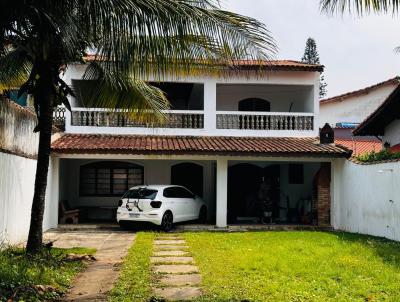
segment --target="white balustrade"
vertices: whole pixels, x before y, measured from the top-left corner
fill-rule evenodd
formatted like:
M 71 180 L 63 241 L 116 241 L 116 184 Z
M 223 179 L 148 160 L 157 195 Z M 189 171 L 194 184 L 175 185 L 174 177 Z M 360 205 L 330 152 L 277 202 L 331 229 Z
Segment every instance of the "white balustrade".
M 313 113 L 276 112 L 248 112 L 226 111 L 217 111 L 217 129 L 232 129 L 255 130 L 291 130 L 310 131 L 314 130 L 314 117 Z
M 165 119 L 163 123 L 155 124 L 149 124 L 137 121 L 129 117 L 129 114 L 125 111 L 120 110 L 112 111 L 106 109 L 96 108 L 73 108 L 72 113 L 72 120 L 71 122 L 72 126 L 83 126 L 106 127 L 129 127 L 162 128 L 203 129 L 204 127 L 204 111 L 199 111 L 167 110 L 163 112 L 165 115 Z

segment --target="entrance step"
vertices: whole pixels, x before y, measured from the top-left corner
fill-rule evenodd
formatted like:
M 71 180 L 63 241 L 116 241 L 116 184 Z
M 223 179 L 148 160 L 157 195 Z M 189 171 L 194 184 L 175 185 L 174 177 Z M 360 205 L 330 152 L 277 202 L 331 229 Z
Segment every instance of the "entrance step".
M 169 274 L 167 275 L 163 275 L 159 281 L 161 285 L 166 286 L 175 286 L 173 287 L 182 286 L 188 286 L 199 285 L 201 282 L 201 275 L 197 274 L 189 274 L 173 275 Z
M 191 257 L 151 257 L 151 263 L 170 263 L 185 264 L 189 264 L 193 263 L 193 258 Z
M 183 265 L 158 265 L 154 266 L 154 272 L 158 273 L 173 274 L 183 274 L 194 273 L 198 273 L 199 271 L 198 267 L 193 265 L 185 265 L 181 264 Z
M 155 250 L 159 251 L 162 250 L 179 250 L 188 249 L 188 246 L 182 245 L 154 245 Z
M 156 245 L 176 245 L 185 244 L 185 241 L 181 239 L 174 240 L 168 239 L 164 240 L 155 240 L 154 243 Z
M 154 289 L 154 292 L 157 297 L 171 301 L 179 301 L 192 300 L 192 299 L 200 297 L 201 293 L 201 292 L 200 288 L 194 287 L 171 287 L 167 288 L 158 288 Z
M 154 250 L 153 255 L 157 257 L 174 256 L 183 256 L 188 255 L 188 252 L 180 250 L 163 250 L 159 251 L 155 251 Z

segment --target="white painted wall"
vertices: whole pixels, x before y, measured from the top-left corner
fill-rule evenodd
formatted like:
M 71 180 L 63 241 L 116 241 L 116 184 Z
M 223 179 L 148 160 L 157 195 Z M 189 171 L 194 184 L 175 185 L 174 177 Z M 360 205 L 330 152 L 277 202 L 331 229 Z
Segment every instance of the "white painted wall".
M 390 124 L 385 127 L 384 131 L 384 135 L 382 139 L 383 143 L 387 142 L 391 145 L 389 146 L 394 146 L 398 144 L 400 144 L 400 119 L 399 119 L 392 121 Z
M 342 122 L 360 123 L 374 111 L 375 111 L 397 86 L 396 84 L 389 84 L 378 88 L 377 88 L 366 94 L 347 98 L 342 101 L 322 104 L 320 106 L 320 120 L 319 124 L 321 128 L 326 122 L 333 126 L 337 123 Z
M 0 243 L 15 244 L 25 241 L 28 235 L 30 220 L 32 199 L 33 199 L 35 173 L 36 171 L 36 160 L 8 154 L 0 152 L 0 190 L 1 194 L 0 199 Z M 48 182 L 48 188 L 46 196 L 46 204 L 43 225 L 44 230 L 57 226 L 58 210 L 58 204 L 54 202 L 54 198 L 57 194 L 56 187 L 58 179 L 53 173 L 57 173 L 57 159 L 53 159 L 51 164 Z
M 396 162 L 366 165 L 359 165 L 349 161 L 343 160 L 338 160 L 333 163 L 333 192 L 332 215 L 333 227 L 338 230 L 384 237 L 391 239 L 400 241 L 400 162 Z
M 215 211 L 214 179 L 213 162 L 209 161 L 190 161 L 168 160 L 133 160 L 125 159 L 124 161 L 143 166 L 144 170 L 144 183 L 153 185 L 160 184 L 171 184 L 171 167 L 176 164 L 184 162 L 192 162 L 203 166 L 203 199 L 208 208 L 208 213 L 212 215 Z M 72 208 L 88 206 L 96 207 L 101 206 L 112 207 L 117 206 L 120 197 L 94 197 L 80 196 L 79 192 L 80 174 L 80 166 L 90 163 L 97 162 L 100 160 L 86 159 L 79 160 L 63 159 L 60 163 L 60 194 L 59 199 L 68 201 L 68 203 Z M 105 160 L 110 162 L 110 159 Z
M 221 84 L 217 86 L 217 111 L 238 111 L 239 102 L 244 99 L 249 98 L 260 98 L 269 101 L 271 105 L 271 112 L 289 112 L 291 103 L 293 103 L 291 110 L 291 112 L 307 112 L 312 113 L 314 105 L 313 102 L 313 86 L 279 85 L 263 85 L 245 84 L 241 85 L 237 84 Z
M 203 76 L 178 78 L 167 77 L 162 81 L 171 82 L 180 82 L 199 83 L 204 85 L 204 129 L 178 129 L 131 127 L 87 127 L 70 125 L 71 117 L 67 112 L 66 133 L 93 133 L 118 134 L 163 135 L 235 136 L 270 137 L 312 137 L 318 135 L 318 116 L 314 116 L 315 126 L 313 131 L 282 131 L 272 130 L 268 131 L 256 130 L 224 129 L 216 129 L 216 118 L 217 110 L 221 111 L 225 108 L 237 109 L 236 105 L 230 101 L 233 95 L 238 94 L 227 91 L 218 91 L 221 84 L 225 85 L 229 84 L 230 87 L 236 86 L 235 90 L 242 90 L 241 97 L 255 97 L 260 94 L 265 95 L 265 90 L 273 89 L 267 97 L 276 98 L 272 105 L 271 111 L 284 112 L 289 110 L 290 102 L 295 102 L 291 112 L 302 112 L 319 114 L 318 90 L 319 80 L 319 72 L 283 71 L 276 71 L 258 75 L 247 72 L 241 73 L 233 73 L 224 77 L 207 77 Z M 81 79 L 85 69 L 84 65 L 75 64 L 68 67 L 63 78 L 69 86 L 73 79 Z M 70 97 L 71 107 L 80 107 L 74 99 Z M 250 89 L 243 90 L 244 85 L 250 85 Z M 148 81 L 154 81 L 153 77 L 149 77 Z M 263 85 L 262 91 L 256 91 Z

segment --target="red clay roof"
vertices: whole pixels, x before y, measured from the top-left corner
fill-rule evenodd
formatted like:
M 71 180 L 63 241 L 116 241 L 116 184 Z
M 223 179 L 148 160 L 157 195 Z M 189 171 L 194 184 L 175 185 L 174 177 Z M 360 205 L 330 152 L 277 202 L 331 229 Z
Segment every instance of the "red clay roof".
M 335 139 L 335 144 L 338 145 L 342 146 L 348 149 L 353 151 L 352 156 L 357 156 L 362 154 L 374 152 L 378 152 L 382 150 L 382 144 L 380 141 L 364 140 L 341 139 Z
M 189 154 L 212 155 L 256 155 L 279 156 L 287 156 L 294 155 L 338 157 L 350 157 L 351 151 L 347 149 L 333 145 L 325 144 L 327 145 L 320 144 L 316 138 L 261 138 L 239 137 L 209 137 L 179 136 L 155 136 L 133 135 L 115 135 L 93 134 L 65 134 L 52 143 L 52 151 L 56 153 L 77 153 L 106 154 L 110 153 L 115 154 Z
M 237 60 L 232 63 L 232 67 L 236 67 L 246 69 L 253 69 L 262 68 L 274 70 L 293 71 L 309 71 L 314 72 L 316 71 L 321 72 L 325 69 L 323 65 L 309 64 L 293 60 Z M 85 61 L 89 61 L 102 60 L 102 58 L 98 56 L 93 55 L 89 55 L 84 57 Z
M 396 77 L 390 79 L 364 88 L 346 93 L 336 96 L 333 97 L 320 100 L 320 104 L 324 104 L 334 102 L 340 102 L 348 98 L 362 95 L 367 94 L 376 89 L 387 85 L 395 85 L 400 83 L 400 77 L 396 76 Z

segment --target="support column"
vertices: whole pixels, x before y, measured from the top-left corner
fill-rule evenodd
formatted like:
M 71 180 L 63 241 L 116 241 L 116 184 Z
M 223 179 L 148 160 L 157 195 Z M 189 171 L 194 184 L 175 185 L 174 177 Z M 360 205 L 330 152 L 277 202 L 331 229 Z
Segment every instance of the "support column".
M 321 167 L 316 176 L 315 185 L 316 200 L 315 209 L 317 213 L 318 226 L 331 226 L 331 212 L 330 214 L 331 208 L 331 164 L 328 162 L 321 163 Z
M 208 132 L 215 132 L 216 128 L 216 81 L 212 79 L 206 79 L 208 80 L 204 82 L 204 129 Z
M 217 177 L 216 186 L 217 184 L 216 193 L 216 226 L 222 228 L 227 227 L 227 196 L 228 174 L 228 162 L 227 158 L 219 158 L 217 161 L 217 168 L 216 179 Z

